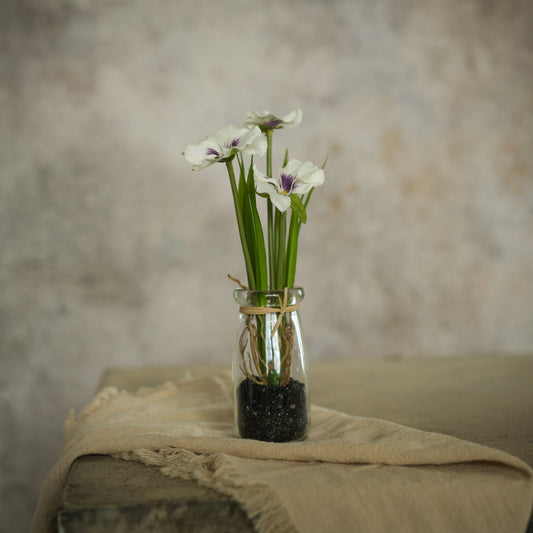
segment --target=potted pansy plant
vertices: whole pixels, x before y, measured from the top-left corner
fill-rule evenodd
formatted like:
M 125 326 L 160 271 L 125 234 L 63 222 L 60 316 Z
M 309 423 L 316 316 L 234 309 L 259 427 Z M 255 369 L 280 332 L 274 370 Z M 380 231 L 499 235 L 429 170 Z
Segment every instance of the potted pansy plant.
M 239 306 L 240 320 L 233 360 L 233 375 L 235 406 L 235 427 L 240 437 L 277 442 L 305 439 L 307 434 L 309 418 L 308 371 L 298 311 L 304 292 L 295 282 L 298 242 L 301 225 L 307 221 L 307 209 L 313 190 L 324 182 L 324 170 L 310 162 L 289 158 L 287 149 L 279 172 L 273 173 L 273 134 L 277 130 L 298 125 L 303 117 L 298 107 L 281 119 L 267 111 L 247 113 L 242 129 L 229 125 L 218 130 L 197 144 L 187 145 L 184 155 L 196 171 L 216 163 L 225 163 L 229 179 L 246 270 L 248 286 L 233 278 L 240 286 L 233 294 Z M 258 166 L 257 157 L 267 156 L 263 172 Z M 267 213 L 260 216 L 261 204 Z

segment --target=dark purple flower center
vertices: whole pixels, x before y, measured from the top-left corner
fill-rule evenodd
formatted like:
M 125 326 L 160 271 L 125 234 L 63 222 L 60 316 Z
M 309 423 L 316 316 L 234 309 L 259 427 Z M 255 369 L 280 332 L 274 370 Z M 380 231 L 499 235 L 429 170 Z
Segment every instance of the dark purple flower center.
M 273 118 L 269 120 L 262 123 L 264 124 L 262 124 L 265 128 L 272 129 L 273 129 L 280 125 L 281 123 L 283 121 L 277 118 Z
M 286 193 L 286 194 L 290 194 L 291 193 L 294 182 L 296 180 L 296 176 L 294 176 L 290 174 L 286 174 L 282 173 L 281 176 L 281 185 L 282 191 Z
M 216 161 L 223 162 L 228 161 L 232 159 L 235 153 L 235 148 L 238 148 L 240 140 L 239 138 L 235 138 L 230 141 L 226 142 L 224 145 L 220 145 L 220 151 L 215 148 L 211 147 L 206 148 L 205 152 L 206 156 L 214 156 Z

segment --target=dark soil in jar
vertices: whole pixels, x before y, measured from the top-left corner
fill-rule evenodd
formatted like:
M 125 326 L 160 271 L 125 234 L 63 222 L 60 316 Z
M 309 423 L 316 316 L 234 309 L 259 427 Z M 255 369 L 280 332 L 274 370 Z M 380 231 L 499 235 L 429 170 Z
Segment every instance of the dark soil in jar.
M 238 385 L 237 392 L 238 427 L 240 436 L 244 438 L 273 442 L 284 442 L 300 440 L 306 437 L 308 421 L 307 412 L 307 396 L 305 384 L 291 378 L 287 385 L 266 385 L 254 383 L 250 378 L 246 378 Z

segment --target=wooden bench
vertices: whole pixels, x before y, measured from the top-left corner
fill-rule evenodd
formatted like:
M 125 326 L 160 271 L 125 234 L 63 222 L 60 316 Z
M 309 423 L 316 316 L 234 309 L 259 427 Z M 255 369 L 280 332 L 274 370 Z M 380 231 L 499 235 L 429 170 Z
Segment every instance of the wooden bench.
M 311 366 L 310 387 L 313 403 L 359 416 L 381 418 L 425 430 L 443 433 L 507 451 L 533 466 L 533 355 L 517 356 L 468 356 L 460 357 L 361 359 L 313 362 Z M 226 496 L 204 488 L 193 482 L 165 477 L 157 468 L 103 456 L 80 457 L 71 469 L 62 498 L 62 507 L 57 519 L 60 533 L 137 533 L 151 531 L 162 533 L 181 531 L 191 532 L 251 532 L 254 528 L 237 503 Z M 200 367 L 142 368 L 114 368 L 104 372 L 101 385 L 133 390 L 143 386 L 154 386 L 169 380 L 177 380 L 189 370 L 193 374 L 210 374 L 219 371 L 222 367 L 204 366 Z M 527 530 L 533 532 L 533 521 Z

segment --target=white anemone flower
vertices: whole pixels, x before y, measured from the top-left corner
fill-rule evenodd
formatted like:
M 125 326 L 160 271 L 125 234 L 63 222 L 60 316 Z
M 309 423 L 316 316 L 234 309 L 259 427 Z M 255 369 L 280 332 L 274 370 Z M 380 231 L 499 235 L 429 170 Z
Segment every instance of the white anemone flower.
M 256 112 L 248 112 L 245 118 L 245 125 L 249 127 L 258 126 L 263 131 L 278 129 L 285 127 L 294 127 L 301 123 L 302 117 L 302 112 L 298 106 L 294 110 L 282 118 L 279 118 L 268 111 Z
M 228 125 L 218 130 L 195 145 L 188 145 L 185 149 L 184 155 L 188 162 L 193 165 L 193 170 L 200 170 L 216 162 L 226 162 L 232 159 L 238 151 L 246 155 L 264 155 L 267 148 L 267 141 L 257 126 L 251 129 L 247 128 L 239 129 L 232 125 Z
M 324 180 L 324 171 L 310 162 L 304 162 L 294 159 L 290 159 L 284 167 L 279 171 L 279 177 L 270 178 L 258 171 L 254 164 L 254 172 L 256 184 L 256 192 L 268 194 L 272 202 L 280 212 L 285 212 L 291 206 L 291 194 L 301 195 L 305 194 L 315 187 L 323 184 Z

